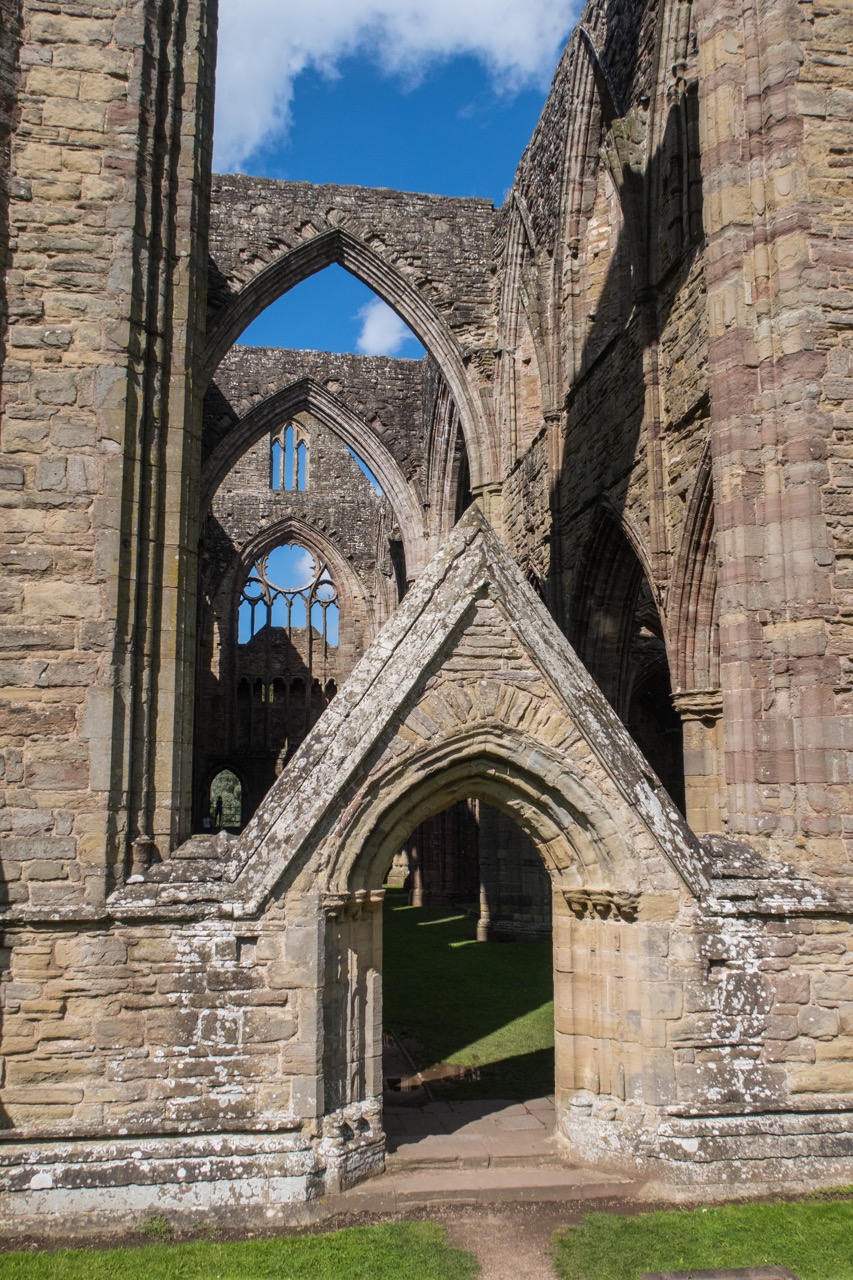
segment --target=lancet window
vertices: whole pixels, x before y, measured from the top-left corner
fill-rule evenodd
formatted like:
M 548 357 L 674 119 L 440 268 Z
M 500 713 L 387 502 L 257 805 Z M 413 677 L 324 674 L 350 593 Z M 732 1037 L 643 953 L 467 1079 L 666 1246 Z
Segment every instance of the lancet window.
M 307 489 L 308 477 L 309 445 L 308 433 L 297 424 L 287 423 L 271 436 L 271 488 L 275 491 L 303 491 Z

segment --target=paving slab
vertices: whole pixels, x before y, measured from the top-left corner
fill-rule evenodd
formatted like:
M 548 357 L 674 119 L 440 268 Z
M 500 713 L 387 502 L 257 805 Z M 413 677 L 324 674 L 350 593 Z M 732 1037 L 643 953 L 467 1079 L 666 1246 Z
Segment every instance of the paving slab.
M 627 1179 L 603 1178 L 601 1173 L 577 1168 L 515 1166 L 510 1167 L 411 1169 L 390 1171 L 359 1185 L 327 1202 L 330 1210 L 337 1214 L 388 1214 L 436 1205 L 560 1202 L 634 1198 L 642 1186 Z
M 479 1101 L 467 1102 L 429 1102 L 418 1108 L 386 1108 L 385 1115 L 389 1173 L 404 1167 L 423 1169 L 431 1167 L 481 1167 L 528 1164 L 532 1167 L 563 1163 L 558 1143 L 554 1139 L 555 1114 L 552 1101 L 538 1099 L 535 1111 L 524 1102 Z
M 644 1274 L 643 1280 L 798 1280 L 795 1274 L 787 1268 L 779 1266 L 763 1266 L 754 1268 L 672 1272 Z

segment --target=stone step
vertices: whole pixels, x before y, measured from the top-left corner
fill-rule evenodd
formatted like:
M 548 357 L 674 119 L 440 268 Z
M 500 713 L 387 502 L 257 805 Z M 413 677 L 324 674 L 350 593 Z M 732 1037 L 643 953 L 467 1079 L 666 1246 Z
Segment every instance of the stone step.
M 388 1213 L 447 1204 L 459 1206 L 492 1203 L 557 1201 L 561 1202 L 634 1199 L 640 1195 L 643 1183 L 614 1177 L 603 1178 L 602 1174 L 578 1168 L 488 1167 L 474 1169 L 446 1168 L 439 1170 L 420 1170 L 390 1171 L 324 1202 L 323 1209 L 330 1214 Z

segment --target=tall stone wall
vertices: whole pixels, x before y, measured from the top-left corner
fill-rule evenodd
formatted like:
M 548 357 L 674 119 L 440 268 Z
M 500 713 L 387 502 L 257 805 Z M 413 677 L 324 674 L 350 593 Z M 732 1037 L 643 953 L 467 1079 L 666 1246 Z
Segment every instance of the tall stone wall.
M 155 0 L 85 6 L 34 3 L 21 4 L 19 32 L 7 5 L 3 12 L 3 92 L 7 107 L 13 61 L 19 66 L 16 114 L 3 114 L 8 162 L 3 254 L 8 306 L 3 318 L 2 561 L 6 582 L 3 621 L 4 898 L 48 913 L 98 904 L 125 864 L 128 840 L 160 830 L 168 842 L 182 829 L 189 795 L 186 684 L 192 668 L 193 510 L 184 475 L 196 465 L 199 424 L 192 375 L 204 299 L 204 242 L 213 46 L 206 3 L 188 3 L 166 23 Z M 164 745 L 155 762 L 151 752 L 154 720 Z
M 561 1133 L 576 1159 L 644 1171 L 668 1190 L 849 1180 L 851 1087 L 849 498 L 851 129 L 849 16 L 836 4 L 590 0 L 570 44 L 504 210 L 476 201 L 229 177 L 207 188 L 212 34 L 205 4 L 126 0 L 86 9 L 24 0 L 19 33 L 5 11 L 0 69 L 0 145 L 8 138 L 7 216 L 2 445 L 4 877 L 3 1042 L 4 1169 L 12 1228 L 63 1200 L 82 1219 L 108 1186 L 115 1208 L 295 1205 L 381 1166 L 380 877 L 416 824 L 471 796 L 508 812 L 536 844 L 556 890 L 557 1082 Z M 353 444 L 381 479 L 407 551 L 401 603 L 239 839 L 187 836 L 196 691 L 197 537 L 207 502 L 228 498 L 236 540 L 257 538 L 280 514 L 237 489 L 261 485 L 269 429 L 285 413 L 319 426 L 344 487 L 359 483 L 341 442 Z M 429 350 L 423 366 L 323 354 L 227 352 L 246 322 L 300 279 L 335 262 L 357 273 L 412 325 Z M 624 729 L 641 681 L 680 722 L 686 825 Z M 39 1170 L 25 1169 L 23 1144 L 39 1138 Z M 472 498 L 503 541 L 473 512 L 450 528 Z

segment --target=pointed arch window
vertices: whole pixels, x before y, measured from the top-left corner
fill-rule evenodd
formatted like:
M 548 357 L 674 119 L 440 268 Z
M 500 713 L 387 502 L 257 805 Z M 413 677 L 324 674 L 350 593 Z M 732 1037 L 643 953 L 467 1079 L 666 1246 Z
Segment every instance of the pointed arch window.
M 270 443 L 271 487 L 274 491 L 306 491 L 308 483 L 309 453 L 310 442 L 308 432 L 298 424 L 288 423 L 272 434 Z

